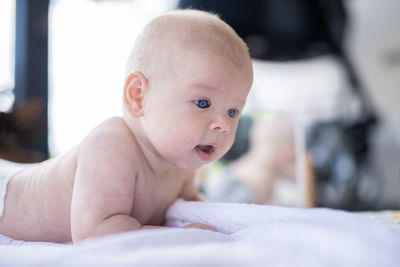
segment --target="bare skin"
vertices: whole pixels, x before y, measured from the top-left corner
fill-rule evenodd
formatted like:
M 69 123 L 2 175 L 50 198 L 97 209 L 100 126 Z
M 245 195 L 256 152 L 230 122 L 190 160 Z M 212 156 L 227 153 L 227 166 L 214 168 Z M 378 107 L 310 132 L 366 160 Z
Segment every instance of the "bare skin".
M 148 167 L 130 171 L 127 167 L 129 161 L 136 162 L 142 162 L 141 166 L 146 166 L 146 161 L 142 154 L 129 152 L 140 150 L 122 119 L 116 117 L 106 121 L 84 140 L 83 145 L 74 149 L 62 157 L 44 162 L 35 167 L 31 167 L 18 173 L 10 182 L 8 186 L 4 214 L 0 220 L 0 232 L 15 239 L 35 241 L 68 242 L 72 240 L 71 229 L 71 206 L 73 197 L 82 197 L 84 202 L 90 202 L 89 194 L 96 194 L 95 203 L 80 203 L 76 209 L 72 205 L 72 211 L 79 218 L 85 218 L 85 209 L 97 210 L 100 214 L 94 214 L 102 218 L 101 229 L 118 220 L 122 228 L 129 230 L 139 229 L 144 225 L 163 225 L 166 210 L 179 196 L 189 200 L 200 200 L 193 183 L 193 173 L 171 171 L 170 175 L 159 180 Z M 94 185 L 103 178 L 94 170 L 87 171 L 93 171 L 99 180 L 91 179 L 91 192 L 85 192 L 85 195 L 79 193 L 80 189 L 87 190 L 87 186 L 80 186 L 83 181 L 75 181 L 86 164 L 96 166 L 95 162 L 103 165 L 106 161 L 108 168 L 101 168 L 103 172 L 109 172 L 114 182 L 121 182 L 121 186 L 117 186 L 110 183 L 101 187 Z M 93 148 L 102 141 L 97 139 L 107 137 L 113 140 L 104 147 Z M 86 218 L 84 224 L 80 220 L 77 226 L 83 233 L 85 224 L 91 225 L 90 221 L 97 218 Z M 122 177 L 117 169 L 126 171 L 137 175 Z M 89 236 L 98 236 L 96 230 L 85 229 Z M 92 151 L 86 156 L 87 150 Z M 135 201 L 130 197 L 135 195 Z M 113 191 L 108 188 L 114 186 Z M 82 166 L 78 167 L 78 161 Z M 107 210 L 113 211 L 107 214 Z
M 205 164 L 218 159 L 229 150 L 234 140 L 239 115 L 245 103 L 252 81 L 252 70 L 250 58 L 243 43 L 236 45 L 238 38 L 230 28 L 219 20 L 204 13 L 183 11 L 162 17 L 160 22 L 153 23 L 148 32 L 157 32 L 158 27 L 172 25 L 171 29 L 161 29 L 165 36 L 161 40 L 149 38 L 139 38 L 139 46 L 153 46 L 151 55 L 157 55 L 155 65 L 146 60 L 129 59 L 133 62 L 128 68 L 123 98 L 124 115 L 106 120 L 96 128 L 75 148 L 65 155 L 28 168 L 16 174 L 8 184 L 4 213 L 0 220 L 0 233 L 16 239 L 33 241 L 76 242 L 89 238 L 127 231 L 153 228 L 163 226 L 166 209 L 179 197 L 189 200 L 200 200 L 194 182 L 194 172 Z M 195 223 L 186 227 L 216 230 L 211 226 Z M 224 50 L 232 41 L 234 48 L 230 55 Z M 175 31 L 182 34 L 183 39 L 171 38 Z M 209 25 L 211 20 L 219 30 L 213 33 L 214 27 Z M 183 26 L 182 31 L 176 31 L 179 26 Z M 136 47 L 133 54 L 140 50 Z M 227 42 L 224 47 L 220 43 Z M 219 37 L 224 35 L 226 40 Z

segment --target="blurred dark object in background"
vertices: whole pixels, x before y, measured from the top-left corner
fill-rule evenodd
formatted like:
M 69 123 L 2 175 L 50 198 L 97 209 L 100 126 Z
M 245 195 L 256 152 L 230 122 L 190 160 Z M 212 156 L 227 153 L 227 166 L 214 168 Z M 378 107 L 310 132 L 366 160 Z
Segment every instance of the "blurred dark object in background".
M 307 150 L 310 154 L 313 167 L 314 174 L 316 178 L 315 185 L 315 202 L 317 206 L 322 206 L 350 210 L 370 210 L 377 209 L 380 186 L 377 175 L 372 175 L 374 170 L 369 168 L 368 163 L 369 145 L 366 138 L 369 134 L 370 126 L 374 124 L 374 121 L 365 121 L 349 124 L 339 121 L 335 122 L 324 122 L 316 123 L 308 129 L 306 138 Z
M 0 112 L 0 158 L 15 162 L 26 163 L 40 162 L 47 159 L 47 154 L 32 148 L 33 145 L 37 144 L 43 135 L 47 135 L 46 128 L 46 121 L 42 120 L 45 109 L 45 104 L 40 98 L 36 98 L 18 104 L 13 107 L 12 111 L 8 113 Z
M 13 150 L 17 149 L 15 156 L 15 160 L 21 162 L 35 162 L 42 158 L 43 154 L 46 160 L 49 156 L 48 141 L 48 122 L 47 113 L 48 91 L 48 17 L 50 0 L 16 0 L 15 7 L 15 72 L 14 83 L 15 107 L 14 112 L 10 114 L 13 117 L 18 116 L 18 120 L 22 116 L 22 111 L 34 113 L 23 114 L 26 118 L 30 118 L 33 120 L 12 121 L 4 126 L 18 136 Z M 25 157 L 21 156 L 24 151 L 29 154 Z M 31 109 L 37 110 L 40 108 L 41 112 L 33 112 Z M 38 153 L 41 155 L 34 155 L 30 153 Z M 38 114 L 41 118 L 35 118 Z M 2 114 L 7 118 L 7 114 Z
M 338 0 L 254 0 L 250 1 L 242 0 L 179 0 L 178 8 L 192 8 L 210 11 L 219 14 L 223 20 L 233 27 L 238 34 L 245 40 L 249 47 L 252 58 L 271 60 L 291 60 L 312 57 L 329 53 L 337 52 L 338 48 L 337 42 L 343 39 L 344 27 L 346 20 L 345 12 L 343 6 L 342 1 Z
M 250 130 L 253 125 L 253 121 L 252 120 L 249 116 L 244 115 L 239 118 L 239 119 L 236 136 L 235 140 L 231 148 L 221 159 L 221 160 L 225 162 L 229 162 L 237 159 L 243 155 L 249 150 L 250 144 Z

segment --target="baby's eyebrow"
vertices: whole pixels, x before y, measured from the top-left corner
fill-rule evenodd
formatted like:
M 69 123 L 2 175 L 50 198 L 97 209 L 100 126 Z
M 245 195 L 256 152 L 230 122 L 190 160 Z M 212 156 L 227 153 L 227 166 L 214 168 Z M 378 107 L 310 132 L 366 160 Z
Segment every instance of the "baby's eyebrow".
M 208 84 L 202 83 L 195 83 L 191 85 L 193 86 L 191 87 L 195 88 L 199 88 L 208 90 L 212 90 L 221 91 L 216 87 Z

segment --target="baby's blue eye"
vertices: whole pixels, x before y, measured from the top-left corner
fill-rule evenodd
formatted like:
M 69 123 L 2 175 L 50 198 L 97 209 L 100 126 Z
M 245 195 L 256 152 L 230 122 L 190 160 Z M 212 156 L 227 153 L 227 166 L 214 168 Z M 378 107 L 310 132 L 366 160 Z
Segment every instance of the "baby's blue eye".
M 210 106 L 210 102 L 207 100 L 201 99 L 203 100 L 195 100 L 194 103 L 196 106 L 202 109 L 208 108 Z
M 235 117 L 237 111 L 233 109 L 229 109 L 228 112 L 228 116 L 232 118 Z

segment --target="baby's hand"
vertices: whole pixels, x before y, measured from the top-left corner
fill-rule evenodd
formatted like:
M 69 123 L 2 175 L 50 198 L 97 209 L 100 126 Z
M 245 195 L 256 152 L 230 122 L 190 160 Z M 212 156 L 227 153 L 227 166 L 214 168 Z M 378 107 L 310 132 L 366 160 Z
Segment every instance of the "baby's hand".
M 209 230 L 217 232 L 217 229 L 215 227 L 201 223 L 196 222 L 198 223 L 193 223 L 183 226 L 183 228 L 195 228 Z

